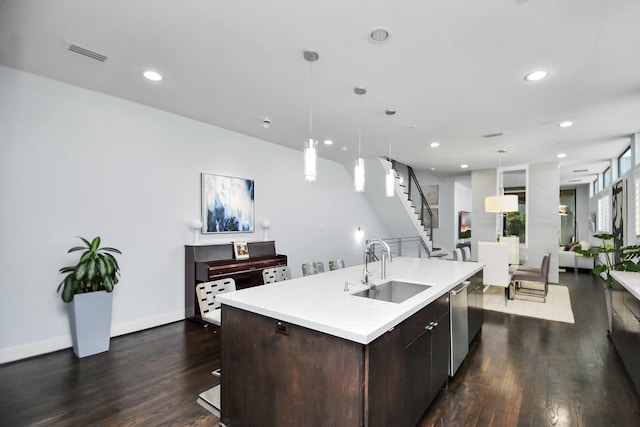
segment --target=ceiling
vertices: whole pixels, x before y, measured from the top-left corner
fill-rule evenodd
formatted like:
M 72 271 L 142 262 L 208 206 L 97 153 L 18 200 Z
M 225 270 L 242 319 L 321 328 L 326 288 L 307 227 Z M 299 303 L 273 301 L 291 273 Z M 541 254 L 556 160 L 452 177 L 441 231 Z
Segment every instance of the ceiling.
M 0 0 L 0 64 L 164 110 L 299 150 L 309 135 L 310 91 L 313 87 L 313 138 L 334 140 L 333 146 L 319 145 L 319 156 L 346 164 L 358 157 L 359 128 L 362 157 L 389 155 L 410 165 L 438 176 L 451 177 L 498 165 L 498 149 L 508 150 L 502 159 L 503 166 L 560 161 L 561 184 L 589 182 L 629 145 L 629 136 L 640 129 L 640 38 L 638 31 L 640 4 L 637 0 L 408 0 L 397 2 L 375 0 L 181 1 L 169 0 Z M 104 63 L 68 50 L 71 43 L 106 56 Z M 372 28 L 386 27 L 391 35 L 385 43 L 374 43 L 369 37 Z M 527 83 L 523 75 L 538 68 L 550 71 L 545 80 Z M 151 82 L 141 76 L 148 68 L 163 74 L 163 81 Z M 319 60 L 311 64 L 302 57 L 307 48 L 318 52 Z M 367 93 L 358 97 L 353 91 L 356 86 L 366 87 Z M 575 124 L 564 129 L 557 125 L 568 119 Z M 262 124 L 266 117 L 272 122 L 267 130 Z M 386 109 L 395 109 L 396 115 L 386 116 Z M 429 147 L 437 140 L 439 148 Z

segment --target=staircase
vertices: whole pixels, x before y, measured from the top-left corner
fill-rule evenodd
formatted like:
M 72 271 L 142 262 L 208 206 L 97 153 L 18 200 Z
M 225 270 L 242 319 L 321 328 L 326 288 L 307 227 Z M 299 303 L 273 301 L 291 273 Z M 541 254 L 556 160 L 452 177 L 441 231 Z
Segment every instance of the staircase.
M 432 212 L 426 200 L 413 171 L 410 167 L 386 158 L 366 160 L 367 182 L 365 196 L 378 215 L 382 219 L 391 235 L 400 236 L 418 236 L 424 249 L 424 254 L 429 257 L 435 255 L 432 240 L 433 233 Z M 396 172 L 394 185 L 395 189 L 393 198 L 387 198 L 384 193 L 385 183 L 385 177 L 392 165 Z

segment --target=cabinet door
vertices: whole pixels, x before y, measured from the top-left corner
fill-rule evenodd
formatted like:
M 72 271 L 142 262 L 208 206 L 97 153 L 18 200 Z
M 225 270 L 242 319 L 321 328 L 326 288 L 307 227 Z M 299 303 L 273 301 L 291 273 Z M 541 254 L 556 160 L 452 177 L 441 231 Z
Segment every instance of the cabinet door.
M 635 385 L 637 390 L 640 390 L 640 359 L 638 356 L 640 349 L 640 302 L 631 293 L 627 291 L 624 296 L 625 314 L 623 318 L 626 333 L 625 338 L 626 341 L 624 363 Z
M 448 377 L 449 354 L 450 348 L 450 319 L 448 311 L 434 323 L 433 328 L 430 332 L 431 338 L 431 391 L 429 399 L 425 402 L 430 402 L 436 397 L 442 386 L 447 381 Z
M 614 280 L 612 288 L 612 323 L 611 338 L 619 354 L 623 357 L 625 342 L 624 338 L 625 334 L 623 319 L 622 317 L 624 313 L 624 288 Z
M 414 426 L 419 422 L 431 399 L 431 382 L 430 373 L 431 369 L 430 356 L 431 343 L 430 332 L 425 329 L 422 333 L 405 348 L 405 426 Z

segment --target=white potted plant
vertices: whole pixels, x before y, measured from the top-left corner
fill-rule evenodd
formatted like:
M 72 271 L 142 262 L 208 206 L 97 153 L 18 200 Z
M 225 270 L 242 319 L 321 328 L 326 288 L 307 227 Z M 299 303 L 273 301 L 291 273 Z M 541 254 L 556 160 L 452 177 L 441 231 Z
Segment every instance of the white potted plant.
M 95 237 L 91 242 L 79 236 L 86 246 L 77 246 L 69 249 L 68 253 L 79 251 L 84 251 L 76 265 L 61 268 L 59 272 L 66 275 L 58 287 L 63 301 L 70 304 L 70 317 L 74 352 L 79 358 L 107 351 L 109 347 L 111 328 L 112 301 L 112 292 L 119 279 L 120 268 L 113 253 L 121 254 L 120 250 L 110 247 L 100 247 L 100 237 Z

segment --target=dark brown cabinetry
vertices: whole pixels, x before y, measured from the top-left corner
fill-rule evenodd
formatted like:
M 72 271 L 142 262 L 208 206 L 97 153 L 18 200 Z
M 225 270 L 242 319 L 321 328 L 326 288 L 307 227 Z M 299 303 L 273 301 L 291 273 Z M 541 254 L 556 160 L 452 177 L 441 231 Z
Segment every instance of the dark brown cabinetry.
M 484 288 L 482 270 L 469 279 L 470 283 L 469 287 L 467 288 L 468 296 L 468 331 L 469 345 L 481 330 L 483 323 L 484 315 L 483 302 Z
M 224 373 L 221 379 L 221 421 L 228 426 L 261 425 L 316 425 L 320 419 L 324 425 L 363 426 L 415 425 L 447 379 L 449 352 L 449 306 L 448 293 L 367 345 L 358 343 L 225 305 L 222 314 L 223 326 L 221 364 Z
M 185 318 L 192 320 L 201 321 L 195 290 L 195 284 L 225 278 L 233 278 L 237 289 L 242 289 L 263 284 L 262 269 L 287 265 L 287 256 L 276 254 L 274 241 L 248 242 L 250 258 L 243 260 L 236 260 L 235 258 L 232 244 L 205 245 L 185 245 Z
M 611 338 L 636 388 L 640 392 L 640 360 L 637 355 L 640 349 L 640 301 L 623 286 L 614 279 L 612 293 L 612 323 Z
M 427 408 L 429 403 L 433 400 L 443 384 L 447 381 L 450 341 L 449 295 L 447 293 L 409 319 L 403 324 L 406 342 L 404 351 L 405 371 L 405 402 L 404 421 L 403 426 L 415 426 L 419 421 Z

